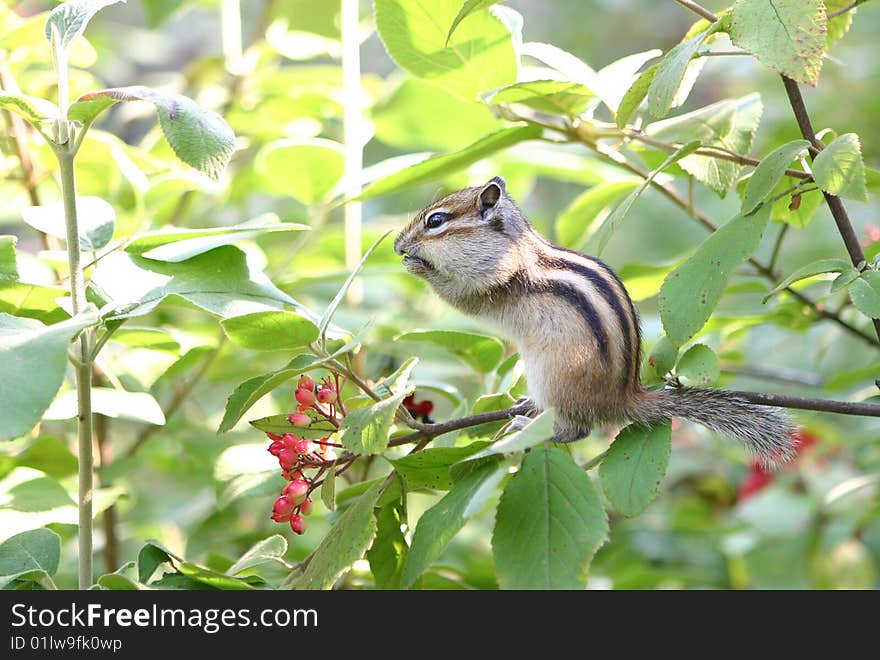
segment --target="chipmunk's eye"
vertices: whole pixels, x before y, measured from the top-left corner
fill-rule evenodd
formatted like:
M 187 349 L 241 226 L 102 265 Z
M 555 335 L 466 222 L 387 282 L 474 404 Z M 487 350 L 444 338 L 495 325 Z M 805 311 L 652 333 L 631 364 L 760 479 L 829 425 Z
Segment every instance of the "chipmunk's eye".
M 438 227 L 451 218 L 450 214 L 442 212 L 437 212 L 431 214 L 426 220 L 425 224 L 428 229 L 432 229 Z

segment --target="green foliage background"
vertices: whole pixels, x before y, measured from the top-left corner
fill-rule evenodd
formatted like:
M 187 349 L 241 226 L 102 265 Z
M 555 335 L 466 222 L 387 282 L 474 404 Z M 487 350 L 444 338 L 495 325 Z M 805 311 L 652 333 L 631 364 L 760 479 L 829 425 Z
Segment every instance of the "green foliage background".
M 536 522 L 556 504 L 530 501 L 528 492 L 542 490 L 541 461 L 580 484 L 581 514 L 552 520 L 582 532 L 545 585 L 632 588 L 877 587 L 880 558 L 880 431 L 874 419 L 796 411 L 794 419 L 819 441 L 751 498 L 739 494 L 750 472 L 742 449 L 697 427 L 677 424 L 641 477 L 666 476 L 660 489 L 609 508 L 609 534 L 585 574 L 590 550 L 601 543 L 605 505 L 626 483 L 598 488 L 598 474 L 573 469 L 602 453 L 619 429 L 601 429 L 569 450 L 535 449 L 513 479 L 496 453 L 464 475 L 443 473 L 443 489 L 422 483 L 403 498 L 376 485 L 391 469 L 386 458 L 364 459 L 336 480 L 336 512 L 318 503 L 303 537 L 270 520 L 271 505 L 284 483 L 262 434 L 246 421 L 294 410 L 292 380 L 259 399 L 233 427 L 225 406 L 241 382 L 285 367 L 299 349 L 253 350 L 223 319 L 248 313 L 239 282 L 250 279 L 248 294 L 294 298 L 315 324 L 352 270 L 344 255 L 342 121 L 344 108 L 338 2 L 311 0 L 241 2 L 243 59 L 224 59 L 220 2 L 216 0 L 131 0 L 101 11 L 71 55 L 72 98 L 87 90 L 141 84 L 188 96 L 224 116 L 237 135 L 237 153 L 217 182 L 180 163 L 161 135 L 152 105 L 119 103 L 92 127 L 77 159 L 78 194 L 101 197 L 115 208 L 114 242 L 170 225 L 193 229 L 255 223 L 198 255 L 182 250 L 162 271 L 177 278 L 176 295 L 123 326 L 106 345 L 98 363 L 110 403 L 97 410 L 104 451 L 96 510 L 113 506 L 116 558 L 104 568 L 106 534 L 97 524 L 96 561 L 104 588 L 130 588 L 149 581 L 168 588 L 240 588 L 289 586 L 290 568 L 318 547 L 342 536 L 347 548 L 323 554 L 294 579 L 294 587 L 471 588 L 528 587 L 529 557 L 509 554 L 529 528 L 493 522 L 498 505 Z M 785 292 L 763 300 L 775 284 L 742 265 L 719 290 L 720 300 L 708 324 L 678 333 L 679 354 L 662 343 L 660 283 L 709 235 L 687 213 L 649 187 L 607 237 L 594 230 L 640 181 L 579 145 L 536 140 L 534 128 L 513 128 L 475 98 L 473 78 L 418 73 L 419 58 L 407 52 L 399 23 L 380 40 L 374 25 L 410 4 L 427 14 L 411 26 L 419 44 L 429 17 L 455 17 L 461 1 L 377 2 L 361 2 L 365 164 L 382 181 L 364 195 L 362 252 L 438 195 L 500 174 L 538 230 L 569 247 L 592 250 L 608 241 L 601 257 L 621 274 L 641 312 L 646 348 L 664 367 L 644 371 L 655 383 L 672 366 L 684 383 L 851 400 L 875 398 L 879 348 L 816 316 Z M 441 303 L 422 283 L 404 272 L 388 238 L 377 247 L 360 274 L 360 302 L 343 301 L 332 322 L 341 329 L 367 328 L 354 366 L 374 382 L 416 356 L 416 399 L 432 399 L 437 421 L 510 406 L 524 386 L 497 341 L 419 335 L 413 330 L 491 332 Z M 69 378 L 40 424 L 0 446 L 0 540 L 47 526 L 0 552 L 0 575 L 12 587 L 75 586 L 76 461 Z M 845 200 L 870 260 L 880 250 L 876 167 L 880 161 L 880 59 L 877 54 L 880 8 L 868 1 L 824 62 L 817 89 L 801 85 L 816 130 L 857 134 L 868 173 L 868 201 Z M 649 0 L 564 2 L 510 0 L 503 5 L 523 15 L 523 41 L 551 43 L 598 69 L 632 53 L 675 47 L 697 18 L 675 3 Z M 32 204 L 7 118 L 0 140 L 0 234 L 15 236 L 15 269 L 0 272 L 0 312 L 52 324 L 67 318 L 54 301 L 65 293 L 53 269 L 67 268 L 58 246 L 22 221 L 22 210 Z M 800 136 L 778 75 L 751 57 L 709 57 L 687 101 L 673 116 L 732 98 L 743 107 L 758 92 L 764 112 L 753 138 L 734 149 L 759 158 Z M 764 263 L 774 259 L 774 238 L 787 226 L 775 267 L 784 277 L 819 259 L 840 259 L 823 272 L 847 272 L 847 256 L 831 217 L 816 191 L 803 196 L 801 216 L 776 204 L 753 256 Z M 0 67 L 28 96 L 55 99 L 54 79 L 42 29 L 49 2 L 0 4 Z M 793 285 L 870 336 L 875 272 L 850 289 L 830 291 L 827 276 Z M 739 214 L 745 183 L 722 195 L 686 176 L 688 155 L 660 175 L 718 225 Z M 571 86 L 507 91 L 506 103 L 537 97 L 532 109 L 581 112 L 593 95 Z M 26 140 L 36 176 L 34 193 L 43 205 L 61 199 L 51 149 L 33 134 Z M 486 12 L 463 19 L 452 40 L 504 28 Z M 429 514 L 421 540 L 411 534 L 424 512 L 435 505 L 454 481 L 472 488 L 449 491 L 447 517 Z M 497 424 L 435 441 L 440 448 L 491 439 Z M 517 73 L 489 59 L 474 66 L 500 86 L 515 82 Z M 141 285 L 110 268 L 103 281 L 115 300 Z M 455 154 L 408 182 L 415 154 Z M 648 172 L 668 155 L 634 146 L 634 156 Z M 488 134 L 504 130 L 496 138 L 506 149 L 466 149 Z M 40 548 L 39 565 L 18 562 L 22 542 Z M 683 144 L 694 137 L 673 127 L 654 135 Z M 134 243 L 127 252 L 146 258 L 157 243 Z M 406 571 L 399 563 L 408 544 L 418 557 Z M 216 286 L 237 288 L 237 297 L 215 298 Z M 0 265 L 10 265 L 8 241 L 0 243 Z M 311 226 L 278 231 L 277 220 Z M 433 541 L 450 533 L 448 547 Z M 727 4 L 705 2 L 716 13 Z

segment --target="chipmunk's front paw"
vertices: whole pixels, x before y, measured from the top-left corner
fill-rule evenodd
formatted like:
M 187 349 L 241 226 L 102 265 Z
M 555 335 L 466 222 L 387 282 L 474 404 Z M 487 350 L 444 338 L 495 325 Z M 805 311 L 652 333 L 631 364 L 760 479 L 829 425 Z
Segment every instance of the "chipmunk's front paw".
M 524 430 L 533 420 L 531 417 L 524 415 L 517 414 L 512 417 L 503 430 L 504 434 L 516 432 Z
M 541 411 L 537 404 L 529 397 L 521 397 L 514 404 L 513 408 L 518 416 L 533 417 L 537 415 Z
M 552 442 L 561 443 L 570 443 L 581 439 L 588 436 L 591 431 L 589 427 L 563 427 L 558 424 L 554 424 L 554 434 L 551 439 Z

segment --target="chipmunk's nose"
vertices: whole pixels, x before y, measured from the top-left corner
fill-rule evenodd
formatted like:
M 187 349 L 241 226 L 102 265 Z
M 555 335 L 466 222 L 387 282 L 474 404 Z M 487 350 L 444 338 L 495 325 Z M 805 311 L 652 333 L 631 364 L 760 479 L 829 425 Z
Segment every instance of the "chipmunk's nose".
M 396 238 L 394 244 L 394 250 L 396 254 L 401 255 L 405 254 L 406 250 L 405 237 L 402 231 Z

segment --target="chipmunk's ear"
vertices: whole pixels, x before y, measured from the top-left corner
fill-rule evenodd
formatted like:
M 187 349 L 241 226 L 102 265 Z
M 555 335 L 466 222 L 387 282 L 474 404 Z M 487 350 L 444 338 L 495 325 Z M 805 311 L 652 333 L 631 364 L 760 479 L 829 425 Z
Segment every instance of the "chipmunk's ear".
M 506 184 L 504 178 L 497 176 L 491 179 L 481 188 L 477 197 L 477 207 L 479 211 L 494 207 L 503 194 L 506 190 Z

